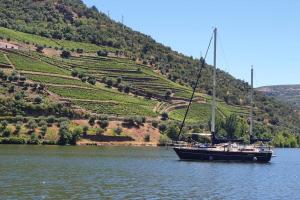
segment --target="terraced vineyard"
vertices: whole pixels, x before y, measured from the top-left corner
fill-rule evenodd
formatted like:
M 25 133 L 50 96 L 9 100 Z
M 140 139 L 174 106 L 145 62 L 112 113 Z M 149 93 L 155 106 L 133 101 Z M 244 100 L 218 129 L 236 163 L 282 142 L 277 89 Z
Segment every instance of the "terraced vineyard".
M 138 115 L 156 118 L 161 112 L 168 112 L 171 119 L 178 121 L 182 120 L 187 104 L 187 100 L 191 95 L 191 89 L 173 82 L 158 73 L 154 72 L 152 68 L 146 65 L 139 64 L 134 61 L 128 59 L 108 57 L 96 57 L 90 56 L 70 57 L 70 59 L 62 59 L 58 57 L 49 57 L 46 55 L 34 52 L 14 50 L 6 52 L 8 58 L 14 66 L 16 70 L 31 80 L 38 83 L 43 83 L 48 91 L 59 96 L 62 101 L 67 101 L 71 102 L 73 106 L 85 109 L 92 113 L 105 114 L 116 116 L 134 116 Z M 210 118 L 210 105 L 211 97 L 209 96 L 197 93 L 195 99 L 197 103 L 193 103 L 187 121 L 188 124 L 207 124 Z M 107 88 L 105 84 L 101 83 L 103 78 L 110 79 L 115 83 L 119 77 L 122 79 L 122 84 L 129 86 L 140 95 L 133 95 L 124 93 L 112 88 Z M 229 106 L 223 102 L 219 102 L 218 110 L 220 115 L 224 117 L 228 116 L 232 113 L 237 113 L 241 115 L 246 115 L 248 111 L 239 107 Z M 89 77 L 95 77 L 97 81 L 94 86 L 76 77 L 70 76 L 73 69 Z M 158 103 L 165 98 L 164 97 L 167 90 L 172 90 L 172 94 L 173 102 Z M 144 95 L 148 93 L 154 94 L 155 99 L 146 99 Z M 3 55 L 3 61 L 8 61 Z
M 189 98 L 191 95 L 191 90 L 183 86 L 174 83 L 162 76 L 152 71 L 152 69 L 145 65 L 138 64 L 132 61 L 124 59 L 109 58 L 101 57 L 87 57 L 84 56 L 80 57 L 73 57 L 70 59 L 63 61 L 68 65 L 80 72 L 82 72 L 88 75 L 93 76 L 100 80 L 104 77 L 109 78 L 115 80 L 120 76 L 124 82 L 137 90 L 148 92 L 159 95 L 164 96 L 167 90 L 171 90 L 174 94 L 174 96 L 181 97 Z
M 33 57 L 31 58 L 18 53 L 17 53 L 13 52 L 15 53 L 10 53 L 8 56 L 11 61 L 14 65 L 16 69 L 17 70 L 24 71 L 28 71 L 39 72 L 55 74 L 66 75 L 70 75 L 71 72 L 59 67 L 43 62 L 42 61 L 38 59 Z

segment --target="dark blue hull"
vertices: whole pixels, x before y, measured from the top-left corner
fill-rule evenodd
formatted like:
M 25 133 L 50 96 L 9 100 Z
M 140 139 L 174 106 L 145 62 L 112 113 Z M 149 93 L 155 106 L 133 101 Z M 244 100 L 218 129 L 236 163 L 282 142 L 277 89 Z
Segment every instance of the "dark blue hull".
M 174 149 L 177 154 L 181 160 L 210 161 L 226 161 L 247 162 L 257 162 L 266 163 L 270 161 L 272 157 L 272 152 L 244 152 L 240 151 L 236 152 L 220 151 L 216 151 L 198 148 L 179 148 L 175 147 Z

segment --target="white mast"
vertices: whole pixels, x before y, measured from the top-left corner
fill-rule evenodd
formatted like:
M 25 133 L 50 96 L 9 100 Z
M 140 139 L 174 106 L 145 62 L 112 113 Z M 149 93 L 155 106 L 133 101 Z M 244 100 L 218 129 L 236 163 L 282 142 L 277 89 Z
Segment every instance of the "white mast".
M 250 135 L 250 139 L 252 139 L 253 135 L 253 106 L 254 108 L 253 99 L 253 66 L 251 66 L 251 98 L 250 102 L 251 106 L 250 111 L 250 131 L 249 129 Z
M 217 52 L 216 53 L 217 47 L 217 28 L 215 28 L 214 31 L 214 58 L 213 75 L 213 92 L 212 109 L 212 113 L 211 130 L 212 134 L 215 134 L 215 129 L 216 107 L 216 64 L 217 64 L 216 60 Z

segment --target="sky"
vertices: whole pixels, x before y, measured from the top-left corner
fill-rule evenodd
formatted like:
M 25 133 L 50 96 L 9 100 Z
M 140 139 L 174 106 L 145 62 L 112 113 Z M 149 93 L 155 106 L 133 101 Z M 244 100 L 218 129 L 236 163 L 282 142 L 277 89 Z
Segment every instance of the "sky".
M 235 77 L 249 82 L 251 65 L 254 65 L 254 83 L 255 87 L 269 85 L 292 84 L 300 84 L 300 1 L 296 0 L 184 0 L 83 0 L 89 7 L 94 5 L 102 12 L 109 13 L 110 17 L 116 21 L 121 21 L 123 15 L 125 25 L 152 37 L 158 42 L 171 47 L 171 48 L 188 56 L 199 57 L 204 54 L 206 49 L 214 27 L 218 27 L 218 46 L 217 67 L 230 73 Z M 212 64 L 213 60 L 212 56 L 213 52 L 211 50 L 206 62 Z

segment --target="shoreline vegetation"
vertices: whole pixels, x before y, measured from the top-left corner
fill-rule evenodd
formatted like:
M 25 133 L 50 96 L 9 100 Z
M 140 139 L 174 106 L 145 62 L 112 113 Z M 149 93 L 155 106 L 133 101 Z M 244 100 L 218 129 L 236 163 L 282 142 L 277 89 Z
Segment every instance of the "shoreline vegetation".
M 88 120 L 75 120 L 71 121 L 65 118 L 56 118 L 52 116 L 47 119 L 23 119 L 18 115 L 18 120 L 14 125 L 5 120 L 0 120 L 0 144 L 41 145 L 58 145 L 101 146 L 163 146 L 172 144 L 172 139 L 175 140 L 179 130 L 179 123 L 174 123 L 166 121 L 159 123 L 156 120 L 151 123 L 146 122 L 146 118 L 142 117 L 135 117 L 127 118 L 122 121 L 109 121 L 106 116 L 98 116 L 99 118 L 92 117 Z M 272 141 L 271 145 L 277 148 L 295 148 L 299 147 L 299 138 L 284 132 L 276 134 Z M 201 138 L 194 136 L 192 136 L 195 141 L 202 142 L 209 142 L 209 138 Z M 185 130 L 183 137 L 187 138 L 188 136 Z M 246 145 L 247 143 L 247 136 L 244 135 Z M 197 130 L 193 128 L 193 132 Z

